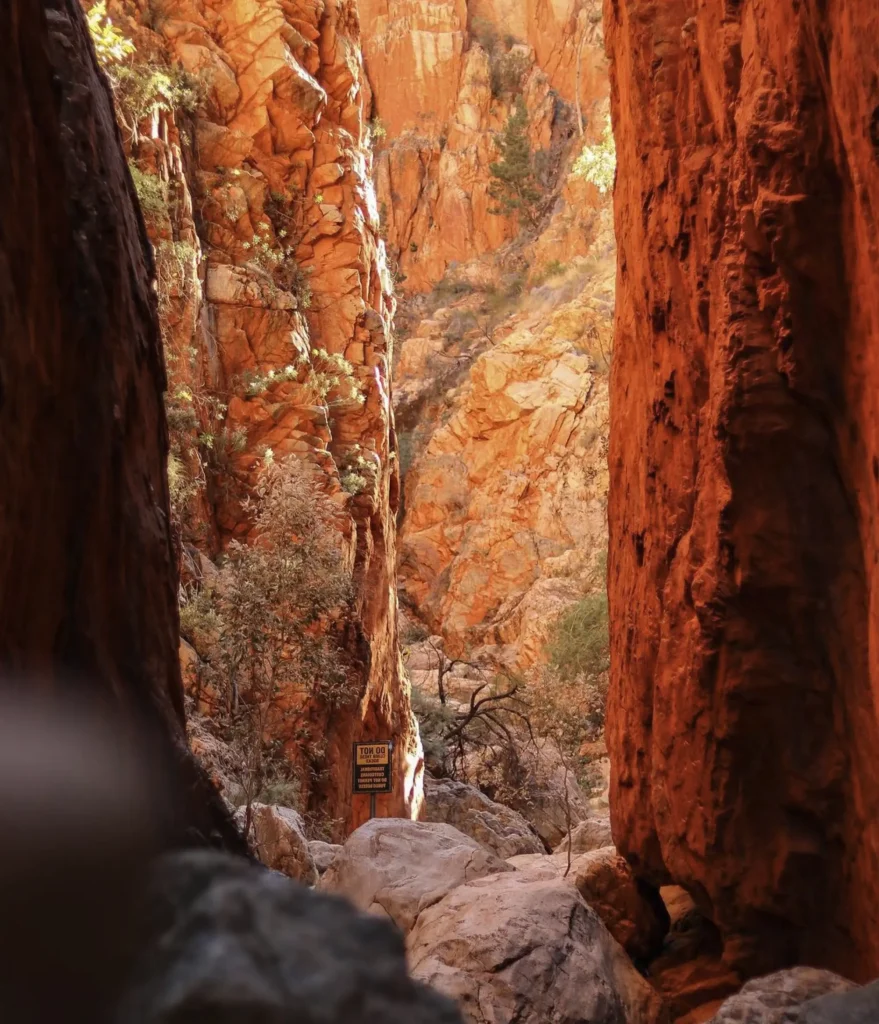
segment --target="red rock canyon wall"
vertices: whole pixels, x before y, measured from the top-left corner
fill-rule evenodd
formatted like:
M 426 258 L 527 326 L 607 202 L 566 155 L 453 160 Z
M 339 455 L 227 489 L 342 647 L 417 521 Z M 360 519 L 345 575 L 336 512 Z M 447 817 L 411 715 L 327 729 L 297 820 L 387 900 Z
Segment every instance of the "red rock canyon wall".
M 393 296 L 381 240 L 365 128 L 365 107 L 358 7 L 354 0 L 168 0 L 158 8 L 145 3 L 133 18 L 118 3 L 111 6 L 114 21 L 137 41 L 139 59 L 153 53 L 190 73 L 202 92 L 196 113 L 177 122 L 166 112 L 141 125 L 132 152 L 139 166 L 169 183 L 170 216 L 151 218 L 150 229 L 160 256 L 179 241 L 188 247 L 169 303 L 167 341 L 179 381 L 204 397 L 200 430 L 241 441 L 227 448 L 222 466 L 208 464 L 207 485 L 189 526 L 198 546 L 215 555 L 232 538 L 247 539 L 251 526 L 242 504 L 254 490 L 267 450 L 276 461 L 294 456 L 311 464 L 340 507 L 340 545 L 353 565 L 356 597 L 345 643 L 360 696 L 355 709 L 332 710 L 316 700 L 297 721 L 310 740 L 281 736 L 295 761 L 307 746 L 320 751 L 320 763 L 305 766 L 303 791 L 312 808 L 354 827 L 368 815 L 368 797 L 350 797 L 351 740 L 394 737 L 399 783 L 393 796 L 378 796 L 379 813 L 409 815 L 420 801 L 421 751 L 401 668 L 396 633 L 395 516 L 399 487 L 393 415 L 389 401 Z M 304 363 L 320 374 L 326 354 L 345 357 L 361 395 L 319 394 L 309 380 L 291 379 L 291 370 Z M 298 283 L 272 277 L 275 262 L 286 247 L 301 279 Z M 355 495 L 344 492 L 339 479 L 356 459 L 363 465 L 363 485 Z M 266 388 L 247 388 L 253 376 L 268 382 Z
M 875 240 L 879 207 L 879 12 L 873 0 L 606 0 L 604 21 L 612 63 L 613 112 L 619 161 L 615 205 L 619 251 L 616 340 L 611 392 L 610 590 L 613 662 L 609 745 L 614 765 L 612 796 L 615 841 L 645 877 L 682 882 L 721 925 L 728 962 L 749 973 L 794 960 L 823 963 L 863 977 L 879 971 L 879 729 L 876 718 L 879 654 L 877 499 L 879 495 L 879 252 Z
M 118 721 L 149 727 L 170 753 L 179 790 L 168 792 L 168 803 L 184 796 L 176 841 L 218 843 L 234 849 L 244 849 L 219 798 L 187 750 L 183 726 L 183 694 L 177 657 L 178 619 L 165 461 L 169 444 L 161 395 L 165 380 L 147 241 L 113 116 L 112 100 L 98 73 L 81 10 L 73 0 L 37 4 L 12 0 L 0 12 L 0 353 L 0 672 L 46 690 L 94 692 L 121 714 Z

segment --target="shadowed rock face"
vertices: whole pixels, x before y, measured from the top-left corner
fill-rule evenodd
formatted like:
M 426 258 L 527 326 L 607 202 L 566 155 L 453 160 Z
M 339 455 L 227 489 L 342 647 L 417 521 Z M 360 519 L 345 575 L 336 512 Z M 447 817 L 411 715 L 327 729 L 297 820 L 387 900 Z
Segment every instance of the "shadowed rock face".
M 162 399 L 164 376 L 146 239 L 115 125 L 111 100 L 97 70 L 80 7 L 74 0 L 38 4 L 13 0 L 0 9 L 0 364 L 0 667 L 48 689 L 79 685 L 99 693 L 140 727 L 146 726 L 174 766 L 177 791 L 185 794 L 177 838 L 244 848 L 216 794 L 192 760 L 185 745 L 177 644 L 176 575 L 171 543 L 165 466 L 167 439 Z
M 879 315 L 879 254 L 874 243 L 879 196 L 879 94 L 874 65 L 879 13 L 872 0 L 800 4 L 790 0 L 727 2 L 608 0 L 605 5 L 618 153 L 616 220 L 619 248 L 617 330 L 612 389 L 610 589 L 613 665 L 609 742 L 614 768 L 611 797 L 615 841 L 639 872 L 657 881 L 673 879 L 685 885 L 721 926 L 728 961 L 748 973 L 799 960 L 866 976 L 879 970 L 879 844 L 876 688 L 879 683 L 876 594 L 879 389 L 875 339 Z
M 340 898 L 314 893 L 275 873 L 221 854 L 195 850 L 160 861 L 148 895 L 149 915 L 143 930 L 147 943 L 131 989 L 116 1019 L 127 1024 L 201 1024 L 205 1021 L 282 1024 L 462 1024 L 453 1003 L 413 980 L 407 973 L 403 937 L 389 922 L 358 913 Z

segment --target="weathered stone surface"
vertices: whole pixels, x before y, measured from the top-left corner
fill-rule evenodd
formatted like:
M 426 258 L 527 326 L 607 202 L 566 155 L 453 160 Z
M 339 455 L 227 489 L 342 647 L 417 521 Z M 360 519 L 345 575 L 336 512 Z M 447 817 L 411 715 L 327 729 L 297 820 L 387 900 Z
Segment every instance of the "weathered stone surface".
M 231 542 L 251 539 L 252 519 L 246 508 L 267 459 L 299 458 L 315 466 L 317 482 L 339 505 L 339 546 L 355 577 L 355 594 L 341 630 L 356 698 L 345 711 L 292 693 L 280 696 L 297 710 L 271 729 L 300 770 L 304 806 L 351 827 L 366 819 L 370 800 L 350 794 L 350 744 L 359 738 L 394 737 L 394 792 L 377 796 L 380 813 L 414 815 L 420 802 L 421 752 L 402 675 L 396 636 L 395 523 L 399 484 L 389 380 L 393 351 L 389 327 L 394 303 L 372 180 L 359 17 L 355 0 L 289 3 L 284 0 L 163 0 L 161 12 L 109 0 L 114 24 L 137 39 L 139 56 L 151 54 L 189 72 L 206 95 L 186 127 L 166 110 L 144 120 L 130 148 L 139 168 L 168 181 L 169 209 L 150 215 L 149 228 L 166 286 L 166 342 L 176 393 L 189 391 L 197 419 L 191 451 L 200 436 L 217 439 L 213 457 L 190 455 L 185 469 L 191 479 L 205 478 L 203 491 L 189 502 L 182 526 L 186 538 L 215 558 Z M 329 376 L 323 353 L 349 361 L 351 377 L 328 391 L 319 382 Z M 356 496 L 343 491 L 340 479 L 358 458 L 368 464 L 368 479 Z
M 879 982 L 875 982 L 862 988 L 851 990 L 840 989 L 836 992 L 813 999 L 803 1005 L 798 1016 L 786 1024 L 871 1024 L 879 1018 Z
M 700 1024 L 709 1018 L 725 999 L 741 988 L 742 979 L 723 962 L 723 943 L 718 929 L 696 906 L 691 896 L 679 887 L 664 887 L 659 891 L 668 911 L 670 926 L 661 951 L 649 964 L 649 977 L 653 985 L 663 994 L 675 1019 L 685 1019 L 687 1024 Z
M 511 871 L 510 866 L 470 838 L 449 825 L 393 819 L 372 819 L 352 834 L 320 880 L 320 889 L 345 895 L 358 907 L 390 918 L 405 932 L 410 931 L 424 910 L 436 903 L 457 886 L 488 874 Z
M 797 967 L 752 980 L 745 984 L 740 992 L 726 1001 L 711 1020 L 711 1024 L 795 1024 L 805 1019 L 802 1013 L 803 1005 L 812 999 L 832 993 L 846 992 L 856 987 L 851 982 L 830 972 L 807 967 Z M 845 1024 L 845 1017 L 826 1017 L 828 1023 Z
M 552 88 L 569 101 L 579 91 L 587 123 L 597 103 L 606 98 L 606 74 L 599 0 L 564 0 L 548 5 L 535 0 L 441 0 L 428 4 L 412 0 L 362 0 L 360 7 L 364 30 L 364 60 L 373 96 L 373 109 L 388 133 L 380 142 L 377 164 L 377 189 L 390 245 L 406 277 L 404 289 L 424 291 L 441 278 L 449 265 L 495 251 L 517 234 L 513 220 L 490 213 L 497 206 L 489 195 L 490 165 L 496 157 L 494 134 L 501 129 L 511 109 L 512 92 L 521 92 L 528 106 L 535 149 L 547 149 L 573 129 L 571 117 L 553 101 Z M 518 63 L 524 72 L 519 89 L 498 89 L 498 72 L 508 62 Z M 564 258 L 559 252 L 546 258 Z
M 220 800 L 186 748 L 178 648 L 175 572 L 165 468 L 168 441 L 162 397 L 165 380 L 147 240 L 115 125 L 112 101 L 96 65 L 82 12 L 74 0 L 51 3 L 5 3 L 0 14 L 0 262 L 0 634 L 0 666 L 43 691 L 81 687 L 109 701 L 129 723 L 150 730 L 170 769 L 169 800 L 177 803 L 179 838 L 244 848 Z
M 571 885 L 556 880 L 532 881 L 511 874 L 486 877 L 456 888 L 440 902 L 422 914 L 407 943 L 412 974 L 458 1000 L 464 1019 L 475 1024 L 516 1020 L 526 1024 L 541 1024 L 552 1019 L 577 1024 L 657 1024 L 667 1019 L 659 996 L 632 966 L 630 960 Z
M 342 850 L 342 846 L 321 841 L 313 840 L 308 845 L 311 856 L 319 875 L 323 875 L 330 866 L 338 853 Z
M 545 852 L 541 840 L 525 819 L 515 811 L 490 799 L 473 786 L 451 780 L 425 777 L 425 800 L 421 815 L 422 821 L 447 823 L 478 842 L 502 859 L 524 854 Z
M 149 942 L 119 1018 L 125 1024 L 196 1024 L 205 1020 L 281 1024 L 455 1024 L 461 1020 L 453 1005 L 407 976 L 402 938 L 390 924 L 356 912 L 343 900 L 313 892 L 278 875 L 241 860 L 210 854 L 182 854 L 164 860 L 149 896 Z
M 595 814 L 578 823 L 554 850 L 555 853 L 567 853 L 569 847 L 574 855 L 614 846 L 609 817 Z
M 879 255 L 874 240 L 879 194 L 874 69 L 879 10 L 871 0 L 807 5 L 785 0 L 714 4 L 689 1 L 605 3 L 618 157 L 616 208 L 619 265 L 612 391 L 609 582 L 612 648 L 608 747 L 614 767 L 611 801 L 615 837 L 636 870 L 662 884 L 674 880 L 692 891 L 724 932 L 726 961 L 749 975 L 797 962 L 821 964 L 865 980 L 879 973 L 879 779 L 875 706 L 879 674 L 876 595 L 879 389 L 874 351 L 879 312 Z
M 254 802 L 250 808 L 248 829 L 248 811 L 246 807 L 239 808 L 235 815 L 236 823 L 245 835 L 253 850 L 263 864 L 307 885 L 316 885 L 318 878 L 318 872 L 304 828 L 301 817 L 294 809 Z
M 572 857 L 569 870 L 567 853 L 538 857 L 513 857 L 508 861 L 527 878 L 563 878 L 574 887 L 599 917 L 612 935 L 634 959 L 646 961 L 659 951 L 669 927 L 669 915 L 658 893 L 636 880 L 629 866 L 611 846 Z
M 602 337 L 610 350 L 609 314 L 586 294 L 542 317 L 523 321 L 475 360 L 445 422 L 437 425 L 424 450 L 406 476 L 406 512 L 400 531 L 402 594 L 436 632 L 441 632 L 452 656 L 490 646 L 493 656 L 518 672 L 540 661 L 552 621 L 583 594 L 584 581 L 604 545 L 606 472 L 601 455 L 607 415 L 607 378 L 595 370 Z

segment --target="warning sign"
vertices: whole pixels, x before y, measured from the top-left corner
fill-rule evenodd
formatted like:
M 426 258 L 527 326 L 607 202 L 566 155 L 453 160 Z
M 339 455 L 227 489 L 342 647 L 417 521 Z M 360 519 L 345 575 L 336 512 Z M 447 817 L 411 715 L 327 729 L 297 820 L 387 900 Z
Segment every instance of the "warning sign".
M 391 747 L 389 742 L 354 743 L 354 766 L 353 793 L 384 793 L 391 792 Z

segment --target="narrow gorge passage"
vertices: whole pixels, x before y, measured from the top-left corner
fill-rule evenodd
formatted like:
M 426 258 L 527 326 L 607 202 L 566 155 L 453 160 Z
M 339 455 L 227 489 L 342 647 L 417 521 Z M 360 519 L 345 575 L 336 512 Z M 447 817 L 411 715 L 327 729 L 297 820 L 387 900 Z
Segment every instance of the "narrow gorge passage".
M 35 690 L 99 692 L 120 738 L 146 731 L 161 763 L 142 783 L 159 809 L 129 830 L 130 794 L 108 747 L 100 785 L 73 771 L 69 802 L 101 827 L 69 826 L 56 847 L 23 820 L 55 820 L 64 801 L 12 742 L 0 755 L 8 849 L 0 864 L 0 969 L 22 1021 L 86 1001 L 95 1020 L 153 1023 L 224 1020 L 455 1024 L 843 1024 L 879 1020 L 875 734 L 872 574 L 878 459 L 872 411 L 879 187 L 879 15 L 868 0 L 239 0 L 47 0 L 36 8 L 14 0 L 0 13 L 0 168 L 9 187 L 0 197 L 0 532 L 0 664 Z M 94 948 L 106 974 L 65 966 L 53 997 L 28 993 L 29 962 L 62 963 L 69 921 L 87 917 L 76 965 Z M 26 720 L 49 751 L 57 721 Z M 56 886 L 38 938 L 21 941 Z M 109 865 L 117 848 L 133 864 L 128 881 Z M 83 915 L 90 891 L 113 912 Z M 89 744 L 74 721 L 64 742 Z

